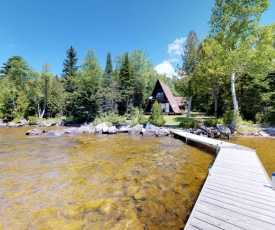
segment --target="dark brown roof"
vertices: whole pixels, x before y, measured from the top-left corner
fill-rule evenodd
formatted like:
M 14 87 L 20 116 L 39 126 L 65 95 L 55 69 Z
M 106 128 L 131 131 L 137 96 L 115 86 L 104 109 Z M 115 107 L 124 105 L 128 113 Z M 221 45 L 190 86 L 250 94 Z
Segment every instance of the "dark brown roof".
M 182 113 L 181 110 L 180 110 L 178 105 L 169 87 L 165 85 L 162 81 L 158 80 L 168 100 L 170 105 L 173 110 L 174 113 L 180 114 Z

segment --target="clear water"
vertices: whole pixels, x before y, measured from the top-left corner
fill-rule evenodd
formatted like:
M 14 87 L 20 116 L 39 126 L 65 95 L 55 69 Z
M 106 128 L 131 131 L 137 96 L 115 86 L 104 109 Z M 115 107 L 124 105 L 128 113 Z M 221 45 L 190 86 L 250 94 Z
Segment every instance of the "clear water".
M 74 136 L 50 137 L 35 137 L 25 136 L 26 131 L 31 128 L 10 129 L 2 128 L 0 132 L 0 229 L 158 229 L 178 229 L 183 227 L 197 197 L 207 174 L 208 166 L 214 159 L 214 155 L 190 146 L 179 140 L 172 138 L 164 138 L 133 136 L 126 134 L 119 134 L 111 136 L 88 134 Z

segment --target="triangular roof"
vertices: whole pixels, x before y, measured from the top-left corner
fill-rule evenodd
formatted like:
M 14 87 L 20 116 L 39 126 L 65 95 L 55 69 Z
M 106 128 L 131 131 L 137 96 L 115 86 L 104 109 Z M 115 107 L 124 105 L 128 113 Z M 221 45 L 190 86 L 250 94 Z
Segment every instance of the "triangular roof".
M 159 82 L 166 96 L 173 111 L 173 112 L 178 114 L 181 113 L 181 110 L 180 110 L 176 101 L 169 87 L 168 86 L 158 79 Z M 156 83 L 155 88 L 157 84 L 158 83 Z
M 161 87 L 168 101 L 170 106 L 175 114 L 181 114 L 182 112 L 179 107 L 179 106 L 176 101 L 169 87 L 164 83 L 158 79 L 156 83 L 152 92 L 153 95 L 153 93 L 157 88 L 158 82 Z M 145 110 L 146 111 L 150 103 L 150 101 L 149 100 Z

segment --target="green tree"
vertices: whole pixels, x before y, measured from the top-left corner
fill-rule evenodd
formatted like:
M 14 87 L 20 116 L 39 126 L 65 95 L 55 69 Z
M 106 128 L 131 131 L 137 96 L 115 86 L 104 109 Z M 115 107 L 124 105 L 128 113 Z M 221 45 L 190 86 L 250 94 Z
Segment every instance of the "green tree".
M 101 83 L 101 89 L 100 89 L 102 101 L 101 108 L 102 112 L 106 113 L 115 112 L 117 105 L 118 100 L 119 102 L 120 95 L 118 91 L 118 84 L 116 80 L 115 80 L 113 68 L 112 66 L 111 53 L 108 53 L 107 56 L 105 71 L 104 71 Z
M 2 100 L 1 112 L 4 119 L 11 120 L 15 118 L 21 118 L 27 114 L 24 113 L 28 110 L 22 108 L 23 105 L 27 105 L 26 99 L 28 91 L 27 92 L 28 86 L 28 82 L 32 79 L 33 75 L 32 76 L 33 71 L 29 67 L 26 61 L 22 57 L 18 56 L 14 56 L 8 59 L 7 63 L 5 63 L 1 70 L 2 86 L 3 90 L 4 91 L 0 92 Z M 20 104 L 20 108 L 18 111 L 18 104 Z M 17 98 L 20 96 L 22 98 Z
M 48 115 L 51 117 L 61 116 L 63 113 L 64 105 L 65 101 L 65 97 L 64 90 L 62 84 L 60 80 L 57 76 L 53 77 L 51 74 L 50 79 L 49 86 L 48 105 L 47 107 L 48 111 Z
M 188 102 L 188 108 L 186 116 L 186 119 L 189 119 L 191 109 L 192 99 L 192 98 L 194 94 L 194 89 L 195 85 L 192 85 L 192 76 L 191 76 L 194 71 L 198 61 L 198 55 L 199 41 L 196 32 L 193 30 L 191 30 L 188 35 L 187 38 L 184 48 L 184 52 L 182 55 L 182 61 L 183 61 L 181 69 L 179 70 L 179 74 L 183 77 L 181 81 L 183 81 L 179 84 L 178 85 L 178 89 L 181 85 L 182 89 L 180 90 L 183 91 L 185 95 L 189 97 Z M 189 78 L 187 79 L 183 79 L 184 78 Z
M 155 102 L 152 107 L 152 112 L 149 118 L 149 121 L 154 125 L 159 126 L 163 126 L 165 123 L 164 116 L 162 112 L 162 108 L 160 104 L 156 101 Z
M 228 56 L 227 63 L 225 63 L 228 67 L 228 71 L 230 75 L 232 98 L 234 109 L 233 117 L 230 127 L 235 128 L 238 111 L 239 110 L 235 87 L 236 75 L 243 72 L 247 62 L 247 58 L 251 51 L 248 43 L 250 42 L 254 35 L 262 13 L 269 7 L 269 0 L 253 0 L 249 1 L 245 0 L 216 0 L 214 8 L 212 10 L 212 14 L 210 22 L 211 34 L 218 42 L 222 47 Z
M 123 61 L 120 67 L 119 76 L 119 91 L 121 96 L 121 100 L 118 107 L 120 115 L 121 114 L 122 115 L 129 112 L 128 109 L 129 109 L 129 105 L 132 104 L 134 89 L 135 80 L 131 71 L 128 53 L 125 53 L 124 56 Z
M 77 65 L 78 57 L 77 59 L 77 54 L 74 48 L 71 46 L 66 52 L 67 56 L 63 63 L 62 78 L 63 76 L 64 87 L 66 92 L 73 93 L 75 89 L 74 86 L 74 82 L 77 76 L 78 67 Z
M 74 121 L 80 122 L 86 121 L 90 121 L 94 119 L 98 115 L 101 103 L 100 99 L 100 83 L 102 76 L 102 70 L 98 62 L 93 50 L 89 50 L 84 60 L 80 70 L 78 78 L 76 82 L 76 89 L 73 93 L 71 98 L 73 107 L 71 111 L 70 110 L 70 114 L 74 119 Z

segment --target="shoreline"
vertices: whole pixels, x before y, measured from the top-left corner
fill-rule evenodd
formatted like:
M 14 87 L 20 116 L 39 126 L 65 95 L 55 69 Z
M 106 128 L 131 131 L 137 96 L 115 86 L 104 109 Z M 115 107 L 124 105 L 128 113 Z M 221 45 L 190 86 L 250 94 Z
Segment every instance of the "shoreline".
M 261 138 L 266 137 L 271 138 L 275 138 L 275 127 L 263 127 L 265 128 L 257 127 L 246 127 L 242 126 L 238 129 L 242 131 L 240 131 L 236 130 L 234 134 L 232 134 L 232 137 L 259 137 Z M 0 128 L 24 128 L 22 127 L 35 129 L 38 128 L 50 128 L 48 127 L 57 128 L 65 128 L 63 129 L 77 128 L 84 127 L 90 125 L 76 124 L 71 124 L 63 125 L 65 124 L 50 123 L 48 124 L 44 123 L 35 125 L 31 125 L 21 124 L 23 123 L 16 124 L 12 122 L 8 123 L 0 123 Z M 190 129 L 184 129 L 177 127 L 169 127 L 169 125 L 162 127 L 171 130 L 184 130 L 190 132 Z

